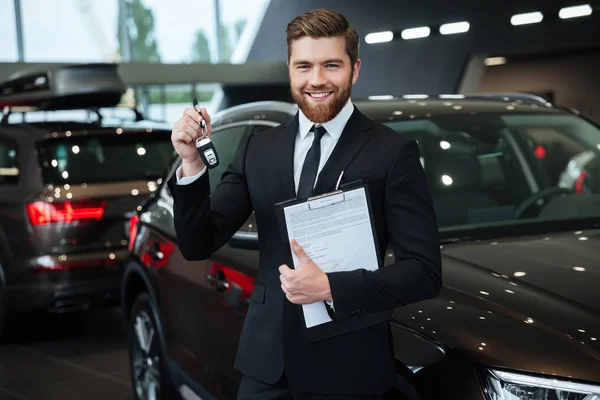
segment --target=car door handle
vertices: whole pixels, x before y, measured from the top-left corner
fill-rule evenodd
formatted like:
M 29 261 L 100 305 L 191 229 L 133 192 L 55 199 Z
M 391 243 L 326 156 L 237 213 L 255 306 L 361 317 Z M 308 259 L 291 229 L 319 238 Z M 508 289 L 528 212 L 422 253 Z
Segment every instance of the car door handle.
M 217 291 L 221 292 L 225 291 L 229 289 L 230 285 L 225 279 L 224 274 L 220 273 L 222 274 L 217 273 L 216 275 L 212 275 L 212 274 L 207 275 L 207 279 L 211 285 L 217 289 Z
M 162 260 L 164 257 L 164 253 L 162 252 L 158 243 L 155 243 L 149 247 L 148 252 L 151 257 L 156 261 Z

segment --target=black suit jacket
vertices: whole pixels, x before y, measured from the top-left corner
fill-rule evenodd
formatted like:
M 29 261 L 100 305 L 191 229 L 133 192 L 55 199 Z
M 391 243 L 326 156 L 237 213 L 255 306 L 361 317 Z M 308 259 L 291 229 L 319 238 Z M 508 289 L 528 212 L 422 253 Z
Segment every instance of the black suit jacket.
M 278 267 L 287 260 L 277 221 L 275 203 L 295 198 L 293 169 L 295 140 L 298 128 L 298 114 L 287 123 L 250 136 L 244 143 L 211 196 L 208 174 L 188 185 L 177 185 L 174 177 L 169 183 L 174 199 L 174 216 L 179 248 L 185 258 L 191 260 L 205 259 L 224 245 L 254 211 L 259 233 L 260 258 L 258 275 L 242 331 L 235 365 L 241 372 L 266 383 L 276 383 L 284 370 L 291 384 L 301 391 L 317 393 L 381 393 L 389 390 L 396 380 L 391 336 L 388 319 L 347 333 L 318 341 L 307 341 L 303 335 L 300 306 L 289 303 L 281 288 Z M 328 274 L 335 309 L 336 323 L 346 323 L 351 319 L 368 319 L 368 315 L 395 308 L 435 297 L 439 292 L 442 280 L 437 222 L 416 142 L 407 139 L 391 129 L 366 117 L 356 107 L 329 159 L 319 175 L 315 189 L 316 194 L 332 191 L 342 170 L 345 183 L 360 179 L 368 186 L 375 228 L 381 251 L 380 269 L 373 271 L 359 270 Z M 381 268 L 387 247 L 395 253 L 395 264 Z M 359 242 L 347 246 L 360 246 Z

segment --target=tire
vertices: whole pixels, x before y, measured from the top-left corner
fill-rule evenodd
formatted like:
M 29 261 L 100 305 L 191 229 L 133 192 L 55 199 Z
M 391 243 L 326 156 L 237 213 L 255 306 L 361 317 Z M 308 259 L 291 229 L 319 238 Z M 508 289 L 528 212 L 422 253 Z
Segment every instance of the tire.
M 129 363 L 132 388 L 134 399 L 141 400 L 163 400 L 173 398 L 173 392 L 166 371 L 166 362 L 162 345 L 161 332 L 158 328 L 159 321 L 157 320 L 155 307 L 148 293 L 143 292 L 138 295 L 133 304 L 127 325 L 129 352 Z

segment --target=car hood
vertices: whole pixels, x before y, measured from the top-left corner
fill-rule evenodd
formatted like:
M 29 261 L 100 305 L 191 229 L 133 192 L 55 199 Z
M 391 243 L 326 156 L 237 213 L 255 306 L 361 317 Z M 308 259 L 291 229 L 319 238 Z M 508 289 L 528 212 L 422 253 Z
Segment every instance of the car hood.
M 600 230 L 581 231 L 483 241 L 456 243 L 442 246 L 444 288 L 437 298 L 396 309 L 393 317 L 403 325 L 407 325 L 450 349 L 469 352 L 477 363 L 514 369 L 596 381 L 600 380 L 600 291 L 598 287 L 600 280 Z

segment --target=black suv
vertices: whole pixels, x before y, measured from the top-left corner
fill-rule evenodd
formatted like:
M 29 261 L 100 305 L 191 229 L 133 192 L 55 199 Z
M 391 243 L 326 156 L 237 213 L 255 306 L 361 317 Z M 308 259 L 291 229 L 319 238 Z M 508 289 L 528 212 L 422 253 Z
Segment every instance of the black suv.
M 158 187 L 161 176 L 174 157 L 169 127 L 146 121 L 134 110 L 117 106 L 125 90 L 114 65 L 92 64 L 69 66 L 43 72 L 21 74 L 0 85 L 0 105 L 5 108 L 0 123 L 0 336 L 6 327 L 8 311 L 46 310 L 59 313 L 84 309 L 97 305 L 118 305 L 123 260 L 127 252 L 129 233 L 128 219 L 141 200 Z
M 572 162 L 588 152 L 600 155 L 600 128 L 571 110 L 559 108 L 531 95 L 470 95 L 410 96 L 382 101 L 355 101 L 359 109 L 368 116 L 417 141 L 439 221 L 444 284 L 438 298 L 394 309 L 391 325 L 397 362 L 398 386 L 392 396 L 413 399 L 557 399 L 590 400 L 600 398 L 600 292 L 598 288 L 600 265 L 600 156 L 583 163 Z M 265 286 L 256 285 L 259 229 L 252 215 L 228 243 L 205 260 L 186 260 L 178 248 L 173 222 L 173 200 L 165 181 L 172 177 L 181 160 L 175 160 L 161 186 L 131 219 L 131 245 L 123 286 L 123 308 L 128 325 L 132 382 L 136 399 L 154 398 L 153 394 L 179 393 L 185 399 L 235 399 L 240 377 L 233 365 L 246 311 L 264 301 Z M 213 141 L 221 157 L 221 166 L 208 172 L 213 190 L 245 137 L 290 120 L 297 110 L 292 104 L 266 102 L 236 107 L 214 114 Z M 394 254 L 387 250 L 383 267 L 394 261 Z

